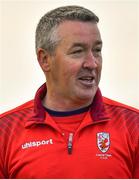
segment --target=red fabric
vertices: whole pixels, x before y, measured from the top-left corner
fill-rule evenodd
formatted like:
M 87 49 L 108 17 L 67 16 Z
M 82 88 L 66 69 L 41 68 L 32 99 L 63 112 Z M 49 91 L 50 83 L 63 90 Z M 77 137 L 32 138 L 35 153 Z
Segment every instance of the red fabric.
M 84 118 L 87 113 L 88 112 L 86 112 L 79 114 L 75 115 L 65 116 L 52 116 L 52 118 L 56 123 L 61 130 L 62 134 L 65 136 L 66 140 L 68 140 L 70 132 L 71 133 L 73 133 L 74 134 L 79 127 Z
M 44 84 L 37 93 L 35 99 L 15 109 L 1 115 L 0 122 L 0 178 L 58 178 L 60 179 L 65 178 L 130 178 L 139 178 L 139 110 L 121 104 L 106 98 L 103 98 L 99 90 L 96 95 L 89 112 L 88 111 L 78 128 L 75 132 L 73 138 L 73 145 L 72 154 L 68 155 L 67 142 L 63 136 L 61 129 L 49 114 L 47 114 L 41 103 L 41 98 L 46 94 L 46 88 Z

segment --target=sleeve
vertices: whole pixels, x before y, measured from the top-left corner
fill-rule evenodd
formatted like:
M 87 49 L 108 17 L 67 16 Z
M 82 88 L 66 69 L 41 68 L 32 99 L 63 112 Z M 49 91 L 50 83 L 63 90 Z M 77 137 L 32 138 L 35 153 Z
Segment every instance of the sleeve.
M 0 159 L 0 179 L 5 179 L 6 178 L 4 174 L 3 164 L 1 158 Z
M 133 178 L 138 179 L 139 179 L 139 145 L 138 147 L 138 151 L 136 157 L 136 159 L 135 162 L 136 160 L 135 165 L 134 171 Z
M 3 150 L 2 143 L 0 145 L 0 179 L 5 179 L 6 178 L 4 170 L 4 166 L 3 155 L 2 154 Z
M 138 126 L 137 137 L 137 145 L 135 157 L 134 167 L 134 171 L 133 178 L 138 179 L 139 179 L 139 124 L 138 122 Z M 139 120 L 139 119 L 138 118 L 138 120 Z
M 4 144 L 5 141 L 5 145 L 7 145 L 7 142 L 5 136 L 3 123 L 1 117 L 0 120 L 0 179 L 5 179 L 6 177 L 6 172 L 4 168 L 5 161 L 4 163 L 5 153 L 4 152 L 6 148 L 6 146 L 5 147 Z

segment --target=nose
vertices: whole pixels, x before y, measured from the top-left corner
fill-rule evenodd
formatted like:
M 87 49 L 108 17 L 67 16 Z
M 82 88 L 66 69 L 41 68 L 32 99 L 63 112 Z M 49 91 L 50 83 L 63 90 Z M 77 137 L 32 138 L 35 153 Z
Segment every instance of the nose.
M 90 70 L 97 68 L 98 64 L 98 61 L 96 57 L 95 58 L 92 52 L 90 52 L 86 57 L 84 63 L 83 64 L 83 68 L 92 69 Z

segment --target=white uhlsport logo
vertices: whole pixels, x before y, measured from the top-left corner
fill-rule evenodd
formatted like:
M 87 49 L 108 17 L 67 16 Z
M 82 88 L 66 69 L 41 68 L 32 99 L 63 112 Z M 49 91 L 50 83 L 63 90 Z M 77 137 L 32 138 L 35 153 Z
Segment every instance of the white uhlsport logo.
M 110 137 L 109 133 L 103 132 L 99 132 L 101 133 L 97 133 L 97 144 L 98 148 L 102 151 L 100 152 L 104 152 L 103 153 L 107 152 L 110 146 Z
M 35 141 L 24 143 L 26 144 L 22 144 L 22 149 L 25 149 L 33 147 L 38 147 L 44 145 L 46 145 L 51 144 L 49 145 L 53 144 L 53 143 L 52 139 L 47 140 Z

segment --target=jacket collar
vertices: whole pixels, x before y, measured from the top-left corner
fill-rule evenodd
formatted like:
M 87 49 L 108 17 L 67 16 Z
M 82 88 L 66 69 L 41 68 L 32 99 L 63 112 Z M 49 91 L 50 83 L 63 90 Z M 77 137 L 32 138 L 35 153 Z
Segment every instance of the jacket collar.
M 27 127 L 34 124 L 46 124 L 45 120 L 46 116 L 46 111 L 42 104 L 42 100 L 43 98 L 46 94 L 47 90 L 46 83 L 44 83 L 37 91 L 34 100 L 34 105 L 33 114 L 32 114 L 30 119 L 25 123 L 25 127 Z M 105 110 L 104 104 L 103 102 L 103 98 L 100 90 L 98 87 L 98 89 L 92 103 L 91 108 L 91 114 L 93 122 L 98 123 L 96 122 L 105 121 L 109 119 L 109 118 Z

